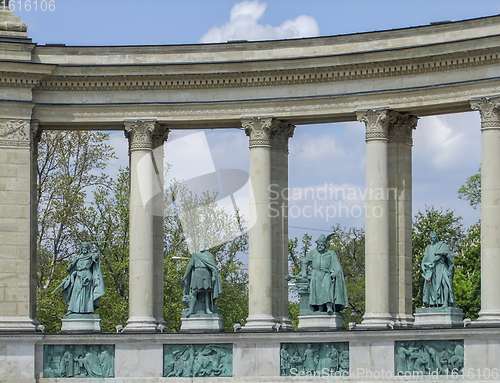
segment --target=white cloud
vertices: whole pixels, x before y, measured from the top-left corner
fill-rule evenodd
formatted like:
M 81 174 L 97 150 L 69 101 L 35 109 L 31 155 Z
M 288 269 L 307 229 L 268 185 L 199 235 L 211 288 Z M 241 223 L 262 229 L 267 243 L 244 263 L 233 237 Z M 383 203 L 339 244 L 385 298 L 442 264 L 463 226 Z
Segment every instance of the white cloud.
M 245 1 L 235 4 L 230 13 L 230 21 L 220 27 L 215 27 L 206 32 L 199 41 L 203 43 L 214 42 L 222 42 L 232 40 L 268 40 L 310 37 L 319 35 L 319 27 L 314 17 L 303 15 L 298 16 L 296 19 L 284 21 L 280 26 L 263 25 L 259 23 L 268 5 L 255 0 L 256 1 Z

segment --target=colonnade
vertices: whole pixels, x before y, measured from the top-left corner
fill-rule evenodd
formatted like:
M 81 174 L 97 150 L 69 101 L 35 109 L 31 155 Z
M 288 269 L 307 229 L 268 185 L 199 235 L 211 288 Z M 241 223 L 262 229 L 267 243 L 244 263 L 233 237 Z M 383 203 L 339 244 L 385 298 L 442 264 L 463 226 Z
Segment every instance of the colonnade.
M 366 310 L 360 328 L 385 328 L 391 320 L 403 328 L 413 324 L 412 305 L 412 135 L 419 117 L 387 109 L 356 111 L 358 120 L 364 123 L 366 128 L 366 215 L 365 220 L 366 242 L 365 258 L 366 288 Z M 249 277 L 249 316 L 242 331 L 270 331 L 275 323 L 280 323 L 285 330 L 291 328 L 288 316 L 288 288 L 284 278 L 288 270 L 287 244 L 288 240 L 288 206 L 282 192 L 288 185 L 288 141 L 293 135 L 295 126 L 271 117 L 242 118 L 241 123 L 249 139 L 250 188 Z M 131 185 L 130 208 L 130 311 L 125 332 L 154 331 L 163 320 L 163 253 L 161 217 L 163 194 L 154 191 L 154 185 L 162 171 L 163 142 L 168 138 L 168 129 L 155 121 L 125 121 L 125 131 L 130 143 Z M 471 108 L 480 112 L 482 124 L 482 201 L 481 205 L 482 237 L 482 271 L 482 306 L 478 324 L 500 324 L 500 279 L 496 277 L 500 266 L 500 150 L 500 98 L 471 100 Z M 145 196 L 154 197 L 152 205 L 143 200 Z M 270 190 L 280 193 L 279 197 L 271 199 Z M 147 155 L 152 161 L 140 161 Z
M 360 328 L 384 328 L 391 320 L 404 327 L 413 325 L 411 280 L 412 279 L 411 222 L 412 185 L 411 160 L 412 134 L 419 120 L 416 116 L 387 109 L 356 111 L 358 120 L 364 122 L 366 127 L 366 299 L 366 311 Z M 249 235 L 249 316 L 244 331 L 270 331 L 277 321 L 286 329 L 291 328 L 288 317 L 286 276 L 288 267 L 287 259 L 288 225 L 287 201 L 281 193 L 288 185 L 288 141 L 293 135 L 295 126 L 285 121 L 270 117 L 242 118 L 241 125 L 249 137 L 250 155 L 250 220 L 252 224 Z M 130 208 L 130 306 L 126 332 L 152 332 L 163 322 L 163 256 L 162 195 L 161 181 L 163 158 L 163 144 L 169 135 L 167 127 L 154 120 L 135 120 L 122 123 L 129 141 L 131 181 Z M 497 275 L 500 269 L 500 99 L 496 96 L 470 100 L 471 108 L 480 112 L 482 137 L 481 267 L 481 308 L 478 321 L 472 325 L 500 326 L 500 280 Z M 10 305 L 4 300 L 0 331 L 34 331 L 36 324 L 34 305 Z M 25 272 L 16 274 L 26 279 L 25 284 L 7 285 L 6 290 L 16 290 L 25 297 L 27 302 L 34 302 L 33 262 L 29 262 Z M 16 144 L 17 139 L 28 140 L 25 136 L 5 136 L 1 144 L 6 152 L 29 153 L 29 147 Z M 40 131 L 37 121 L 32 121 L 31 126 L 31 190 L 34 190 L 34 162 L 36 158 L 36 144 Z M 271 200 L 270 189 L 280 194 L 279 198 Z M 7 197 L 20 191 L 4 191 Z M 31 211 L 36 210 L 31 197 Z M 35 222 L 31 214 L 31 230 Z

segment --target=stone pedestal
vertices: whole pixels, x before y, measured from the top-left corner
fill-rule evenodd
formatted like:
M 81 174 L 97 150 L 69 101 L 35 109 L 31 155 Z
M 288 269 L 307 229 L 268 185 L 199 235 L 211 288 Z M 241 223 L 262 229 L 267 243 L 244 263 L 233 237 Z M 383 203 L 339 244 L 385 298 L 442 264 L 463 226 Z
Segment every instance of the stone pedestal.
M 67 314 L 63 316 L 62 323 L 61 333 L 101 333 L 100 323 L 100 319 L 99 315 L 95 314 Z
M 331 315 L 324 314 L 300 316 L 298 316 L 299 322 L 298 330 L 313 331 L 328 331 L 340 329 L 344 329 L 343 319 L 343 315 L 340 313 L 335 313 Z
M 193 315 L 188 318 L 182 318 L 182 324 L 180 330 L 182 332 L 220 332 L 224 330 L 222 316 L 219 314 L 214 314 L 210 315 L 204 314 L 206 315 Z
M 463 327 L 463 310 L 459 308 L 446 307 L 448 308 L 432 307 L 434 308 L 420 308 L 416 309 L 414 325 L 414 327 L 427 328 L 436 328 L 459 327 Z

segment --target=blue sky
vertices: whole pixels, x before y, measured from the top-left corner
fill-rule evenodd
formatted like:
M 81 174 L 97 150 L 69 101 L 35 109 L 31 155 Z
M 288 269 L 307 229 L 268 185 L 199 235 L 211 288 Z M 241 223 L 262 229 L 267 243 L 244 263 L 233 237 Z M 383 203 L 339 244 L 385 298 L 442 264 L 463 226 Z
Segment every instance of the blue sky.
M 55 11 L 15 11 L 28 25 L 28 34 L 37 44 L 62 43 L 69 45 L 135 45 L 192 44 L 217 40 L 246 39 L 250 40 L 298 37 L 314 35 L 325 36 L 401 28 L 448 20 L 453 21 L 500 14 L 500 2 L 496 0 L 467 1 L 463 0 L 406 1 L 362 0 L 254 1 L 244 3 L 235 1 L 199 0 L 170 1 L 148 0 L 143 1 L 117 0 L 55 0 Z M 455 210 L 467 226 L 477 221 L 479 213 L 457 198 L 457 191 L 467 178 L 476 172 L 480 164 L 480 121 L 478 111 L 461 114 L 421 118 L 414 134 L 413 163 L 413 214 L 427 206 Z M 298 195 L 307 187 L 317 190 L 326 184 L 346 190 L 363 190 L 365 180 L 365 157 L 364 124 L 356 122 L 332 124 L 299 126 L 290 142 L 290 186 Z M 357 206 L 363 207 L 362 199 L 343 201 L 327 201 L 331 206 L 345 202 L 350 216 L 328 218 L 319 216 L 308 218 L 302 209 L 307 205 L 312 206 L 315 201 L 303 198 L 290 202 L 290 206 L 297 206 L 290 218 L 290 237 L 301 236 L 305 231 L 317 236 L 320 232 L 311 229 L 326 230 L 337 223 L 346 226 L 363 227 L 363 217 L 357 217 Z M 207 132 L 207 138 L 215 168 L 248 169 L 248 139 L 241 130 Z M 122 133 L 114 133 L 112 140 L 120 159 L 113 167 L 127 163 L 127 143 Z M 186 132 L 173 132 L 168 140 L 181 136 Z M 12 2 L 18 9 L 20 0 Z

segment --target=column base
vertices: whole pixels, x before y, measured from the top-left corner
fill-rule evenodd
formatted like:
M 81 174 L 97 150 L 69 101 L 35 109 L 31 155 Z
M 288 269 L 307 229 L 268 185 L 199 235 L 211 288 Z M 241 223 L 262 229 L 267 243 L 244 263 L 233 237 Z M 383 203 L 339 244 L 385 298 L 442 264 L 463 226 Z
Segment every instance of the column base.
M 500 312 L 496 311 L 491 311 L 489 312 L 482 310 L 479 312 L 479 316 L 477 320 L 478 321 L 472 321 L 470 324 L 471 327 L 500 327 Z
M 276 323 L 276 319 L 270 315 L 264 315 L 260 316 L 254 315 L 256 316 L 250 316 L 247 318 L 247 322 L 241 329 L 242 332 L 269 332 L 273 331 Z
M 279 329 L 279 331 L 293 331 L 293 326 L 291 320 L 287 317 L 289 316 L 283 317 L 276 317 L 275 319 L 276 323 L 278 323 L 281 325 Z
M 413 326 L 415 321 L 415 317 L 413 315 L 409 314 L 400 314 L 396 316 L 396 320 L 395 320 L 397 328 L 409 328 Z
M 390 314 L 382 314 L 372 313 L 370 314 L 366 314 L 363 316 L 363 320 L 361 324 L 356 324 L 356 329 L 363 330 L 384 330 L 390 328 L 390 323 L 394 320 Z M 393 326 L 396 324 L 394 322 Z
M 39 322 L 27 316 L 0 316 L 0 331 L 27 332 L 36 332 L 37 326 Z
M 156 332 L 157 327 L 157 323 L 154 317 L 132 317 L 127 320 L 127 324 L 123 330 L 123 332 L 132 333 L 152 333 Z

